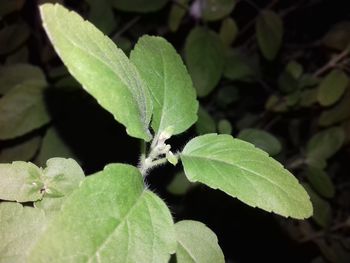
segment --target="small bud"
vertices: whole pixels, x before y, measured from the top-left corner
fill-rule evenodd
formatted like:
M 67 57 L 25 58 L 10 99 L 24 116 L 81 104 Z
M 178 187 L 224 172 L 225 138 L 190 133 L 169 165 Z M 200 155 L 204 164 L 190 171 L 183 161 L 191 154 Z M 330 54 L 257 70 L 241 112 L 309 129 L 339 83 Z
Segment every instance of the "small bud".
M 178 157 L 175 155 L 170 151 L 168 151 L 166 155 L 166 158 L 169 162 L 175 166 L 177 165 L 178 161 Z

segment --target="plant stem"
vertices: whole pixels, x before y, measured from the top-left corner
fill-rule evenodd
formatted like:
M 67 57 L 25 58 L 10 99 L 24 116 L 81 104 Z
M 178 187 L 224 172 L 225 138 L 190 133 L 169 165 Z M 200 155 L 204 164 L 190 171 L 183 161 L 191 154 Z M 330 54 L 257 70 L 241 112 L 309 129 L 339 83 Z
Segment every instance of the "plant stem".
M 335 67 L 338 63 L 348 55 L 350 48 L 350 47 L 347 47 L 340 53 L 336 56 L 329 60 L 326 64 L 316 71 L 313 75 L 314 77 L 318 77 L 330 69 Z

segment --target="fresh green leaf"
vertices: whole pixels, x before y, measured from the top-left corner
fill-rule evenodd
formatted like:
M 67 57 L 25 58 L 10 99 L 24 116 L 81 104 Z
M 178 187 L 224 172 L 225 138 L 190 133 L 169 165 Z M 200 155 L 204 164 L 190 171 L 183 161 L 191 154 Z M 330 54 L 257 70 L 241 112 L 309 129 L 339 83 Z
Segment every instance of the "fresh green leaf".
M 0 2 L 0 17 L 2 17 L 13 12 L 20 10 L 23 6 L 25 2 L 25 0 L 3 0 L 1 1 Z
M 212 21 L 219 20 L 230 14 L 233 10 L 235 6 L 236 2 L 236 0 L 197 0 L 199 7 L 200 5 L 202 19 L 208 21 Z
M 286 217 L 288 216 L 299 219 L 310 217 L 312 214 L 312 206 L 306 192 L 298 182 L 296 178 L 279 163 L 270 157 L 263 151 L 254 147 L 252 144 L 236 139 L 229 135 L 223 135 L 209 134 L 194 138 L 187 144 L 182 152 L 181 157 L 186 175 L 191 182 L 200 182 L 205 184 L 214 189 L 219 189 L 232 196 L 251 206 L 260 208 L 270 212 L 274 212 Z
M 336 69 L 332 71 L 323 79 L 318 88 L 318 99 L 319 103 L 323 106 L 329 106 L 333 104 L 339 100 L 344 93 L 349 82 L 349 80 L 347 76 L 343 71 Z
M 198 112 L 198 120 L 195 125 L 196 131 L 198 134 L 203 135 L 203 134 L 216 132 L 216 125 L 215 121 L 211 115 L 202 107 L 200 105 Z
M 280 48 L 282 43 L 283 31 L 283 23 L 279 15 L 274 12 L 270 10 L 265 10 L 260 13 L 256 22 L 256 31 L 258 43 L 261 51 L 264 57 L 268 60 L 274 60 Z
M 325 200 L 321 198 L 318 194 L 316 194 L 308 184 L 303 184 L 304 187 L 307 191 L 309 195 L 314 208 L 314 212 L 312 218 L 317 224 L 324 228 L 328 226 L 330 222 L 331 218 L 331 213 L 332 213 L 330 204 Z
M 147 0 L 111 0 L 113 6 L 117 9 L 122 11 L 143 13 L 152 12 L 156 11 L 162 8 L 168 1 L 169 0 L 151 0 L 153 1 Z
M 65 142 L 59 133 L 54 127 L 50 127 L 47 131 L 43 139 L 41 146 L 41 148 L 36 159 L 36 163 L 39 165 L 44 165 L 48 159 L 55 157 L 71 158 L 76 159 L 75 155 L 69 147 L 69 146 L 65 144 Z
M 2 202 L 0 205 L 0 256 L 1 254 L 0 263 L 18 263 L 27 262 L 26 259 L 30 251 L 38 240 L 41 234 L 46 227 L 47 221 L 44 214 L 41 210 L 30 207 L 24 207 L 20 204 L 13 202 Z
M 252 62 L 252 58 L 245 56 L 240 50 L 236 49 L 230 49 L 226 51 L 225 65 L 223 73 L 224 77 L 231 80 L 245 81 L 249 82 L 253 80 L 256 76 L 256 72 L 251 64 Z
M 95 97 L 101 106 L 113 114 L 114 118 L 123 124 L 127 129 L 127 133 L 131 136 L 149 141 L 151 137 L 148 127 L 151 119 L 152 109 L 152 105 L 150 95 L 137 70 L 120 49 L 107 37 L 103 35 L 100 31 L 87 21 L 84 21 L 78 14 L 69 11 L 60 5 L 45 4 L 40 7 L 42 18 L 44 22 L 44 27 L 57 52 L 71 73 L 93 97 Z
M 178 29 L 187 11 L 185 7 L 187 7 L 189 0 L 179 0 L 176 2 L 174 2 L 171 8 L 168 19 L 168 24 L 169 28 L 172 32 L 176 32 Z
M 194 184 L 190 183 L 183 172 L 180 172 L 176 173 L 170 184 L 167 187 L 167 191 L 175 195 L 182 195 L 186 194 L 189 190 L 189 189 L 193 187 Z
M 21 22 L 15 24 L 7 26 L 0 30 L 0 55 L 8 54 L 9 53 L 15 50 L 26 41 L 30 34 L 30 32 L 29 28 L 25 23 Z
M 37 152 L 39 148 L 41 140 L 42 139 L 38 136 L 31 138 L 30 139 L 18 144 L 8 147 L 4 148 L 0 150 L 0 163 L 9 163 L 17 160 L 22 161 L 28 161 L 32 159 Z
M 317 167 L 315 167 L 309 166 L 306 171 L 306 175 L 308 180 L 313 188 L 317 191 L 317 193 L 326 198 L 331 198 L 334 196 L 335 192 L 334 184 L 328 175 L 325 171 Z
M 167 262 L 171 254 L 175 252 L 176 242 L 174 227 L 170 212 L 163 201 L 149 190 L 144 189 L 144 184 L 140 172 L 134 167 L 122 164 L 107 165 L 104 170 L 85 179 L 78 189 L 67 198 L 61 211 L 48 227 L 32 251 L 28 261 L 33 263 L 48 262 L 122 262 Z
M 155 132 L 159 133 L 172 126 L 173 135 L 181 133 L 188 129 L 197 119 L 198 101 L 197 103 L 195 90 L 193 87 L 191 79 L 180 57 L 177 53 L 173 46 L 164 39 L 160 37 L 146 36 L 140 38 L 130 56 L 130 60 L 136 66 L 139 71 L 141 76 L 149 88 L 151 94 L 153 105 L 153 112 L 152 127 Z
M 218 240 L 216 236 L 207 226 L 202 223 L 197 221 L 186 220 L 175 223 L 175 227 L 178 245 L 176 251 L 176 258 L 178 263 L 187 263 L 191 262 L 196 263 L 210 263 L 214 262 L 219 263 L 224 263 L 225 261 L 223 253 L 218 243 Z
M 233 43 L 236 38 L 238 34 L 238 27 L 236 23 L 232 18 L 228 17 L 222 21 L 219 34 L 222 41 L 224 45 L 228 47 Z
M 192 78 L 194 86 L 196 89 L 199 97 L 203 97 L 209 94 L 215 87 L 218 83 L 222 75 L 224 66 L 224 58 L 223 45 L 219 36 L 214 32 L 201 27 L 195 27 L 189 34 L 186 40 L 185 47 L 185 57 L 189 72 Z
M 320 126 L 329 126 L 340 122 L 349 118 L 350 118 L 350 89 L 339 102 L 332 108 L 328 110 L 323 111 L 319 118 L 318 122 Z
M 219 121 L 217 127 L 218 132 L 222 134 L 231 134 L 232 132 L 232 126 L 230 122 L 226 119 L 223 119 Z
M 39 67 L 28 64 L 13 64 L 15 65 L 0 66 L 0 94 L 3 95 L 11 89 L 20 84 L 33 83 L 39 86 L 45 86 L 47 85 L 44 73 L 42 71 Z
M 281 152 L 282 148 L 282 146 L 279 140 L 274 136 L 272 134 L 260 129 L 259 129 L 248 128 L 241 131 L 240 132 L 237 137 L 238 138 L 245 141 L 253 144 L 257 147 L 268 153 L 269 155 L 274 156 Z
M 24 83 L 13 88 L 9 91 L 0 100 L 0 139 L 5 140 L 17 137 L 39 128 L 46 124 L 50 121 L 50 117 L 47 111 L 44 96 L 45 87 L 40 83 Z
M 333 127 L 328 129 L 321 131 L 317 133 L 308 141 L 306 149 L 306 154 L 308 158 L 315 159 L 313 158 L 320 159 L 327 159 L 331 157 L 340 149 L 344 142 L 345 138 L 344 130 L 340 127 Z
M 116 19 L 115 19 L 112 7 L 111 2 L 110 0 L 86 0 L 90 7 L 89 18 L 90 21 L 98 28 L 103 32 L 108 35 L 109 34 L 116 28 Z
M 33 164 L 28 162 L 17 161 L 10 164 L 0 164 L 0 199 L 5 200 L 21 202 L 25 202 L 34 201 L 38 200 L 42 198 L 43 194 L 42 190 L 44 186 L 42 179 L 42 170 L 37 167 Z

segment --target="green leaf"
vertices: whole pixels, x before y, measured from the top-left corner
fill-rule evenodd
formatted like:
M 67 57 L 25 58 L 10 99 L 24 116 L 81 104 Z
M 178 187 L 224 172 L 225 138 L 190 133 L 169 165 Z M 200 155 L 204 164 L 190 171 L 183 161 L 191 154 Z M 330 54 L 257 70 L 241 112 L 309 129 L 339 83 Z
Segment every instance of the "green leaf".
M 13 202 L 2 202 L 0 205 L 0 256 L 1 254 L 0 263 L 18 263 L 27 262 L 26 259 L 30 251 L 40 237 L 41 234 L 45 228 L 47 221 L 44 214 L 41 210 L 30 207 L 24 207 L 20 204 Z
M 178 29 L 187 11 L 187 9 L 186 8 L 189 1 L 190 0 L 179 0 L 176 2 L 174 2 L 171 8 L 168 19 L 168 24 L 169 28 L 172 32 L 176 32 Z
M 307 158 L 315 159 L 327 159 L 331 157 L 340 149 L 344 142 L 345 138 L 344 130 L 340 127 L 333 127 L 328 129 L 327 129 L 317 133 L 309 140 L 307 144 L 306 151 Z
M 236 49 L 230 49 L 226 51 L 225 65 L 223 73 L 224 77 L 231 80 L 246 81 L 250 82 L 251 81 L 256 77 L 256 72 L 251 64 L 252 60 L 252 58 L 245 56 L 240 50 Z
M 152 111 L 152 106 L 150 96 L 147 89 L 134 65 L 128 59 L 122 51 L 107 37 L 91 24 L 87 21 L 84 21 L 78 14 L 69 11 L 60 5 L 45 4 L 40 7 L 42 18 L 44 22 L 44 27 L 57 52 L 71 73 L 92 96 L 96 98 L 100 105 L 108 111 L 113 114 L 114 118 L 121 123 L 127 128 L 127 133 L 131 136 L 149 141 L 151 137 L 148 127 L 150 122 Z
M 302 184 L 307 191 L 309 195 L 314 208 L 314 212 L 312 218 L 316 223 L 322 227 L 326 227 L 330 224 L 331 218 L 331 213 L 332 213 L 330 204 L 325 200 L 315 193 L 309 185 L 305 183 L 306 184 Z
M 152 12 L 156 11 L 162 8 L 168 1 L 169 0 L 118 0 L 111 0 L 113 6 L 117 9 L 122 11 L 143 13 Z
M 116 22 L 110 0 L 86 0 L 86 1 L 89 5 L 90 9 L 89 16 L 89 20 L 98 28 L 103 32 L 108 35 L 109 34 L 116 28 Z
M 317 98 L 318 90 L 315 88 L 311 88 L 313 89 L 307 89 L 302 91 L 300 95 L 301 100 L 300 101 L 300 105 L 303 107 L 309 107 L 316 103 L 317 102 Z
M 0 2 L 0 17 L 4 16 L 13 12 L 20 10 L 23 6 L 25 2 L 25 0 L 3 0 L 1 1 Z
M 203 97 L 209 94 L 215 87 L 218 83 L 222 75 L 224 66 L 224 60 L 223 45 L 219 36 L 214 32 L 201 27 L 196 27 L 188 34 L 185 45 L 185 57 L 189 72 L 192 78 L 194 86 L 196 89 L 199 97 Z
M 35 160 L 38 165 L 44 165 L 48 159 L 55 157 L 70 158 L 76 159 L 75 155 L 69 147 L 69 146 L 65 144 L 65 142 L 55 127 L 50 127 L 43 138 L 41 148 Z
M 333 108 L 329 109 L 330 110 L 323 111 L 319 118 L 318 122 L 320 126 L 327 126 L 335 124 L 340 122 L 346 119 L 350 118 L 350 91 L 348 91 L 345 95 L 340 101 L 340 102 L 336 104 Z
M 178 245 L 176 251 L 176 258 L 178 263 L 213 263 L 211 262 L 220 263 L 224 263 L 225 261 L 223 253 L 218 243 L 218 240 L 214 232 L 211 231 L 207 226 L 202 223 L 197 221 L 187 220 L 176 222 L 175 226 Z
M 303 66 L 294 60 L 291 61 L 289 61 L 286 67 L 286 72 L 288 72 L 294 79 L 298 79 L 302 76 L 303 70 Z
M 245 141 L 253 144 L 257 147 L 268 153 L 270 156 L 274 156 L 280 153 L 282 149 L 282 146 L 279 140 L 273 135 L 263 130 L 251 128 L 248 128 L 241 131 L 240 132 L 237 137 L 238 138 Z
M 238 87 L 231 85 L 227 86 L 220 87 L 220 88 L 217 94 L 216 100 L 217 106 L 224 109 L 232 103 L 238 101 L 239 99 L 239 92 Z
M 260 13 L 256 22 L 256 31 L 258 43 L 261 51 L 264 57 L 268 60 L 274 60 L 280 48 L 282 43 L 283 29 L 283 23 L 279 15 L 274 12 L 270 10 L 265 10 Z
M 197 119 L 198 101 L 197 103 L 195 90 L 193 87 L 191 79 L 180 57 L 177 53 L 173 46 L 164 39 L 160 37 L 148 36 L 147 35 L 140 38 L 130 55 L 131 62 L 136 66 L 139 71 L 141 76 L 149 88 L 151 94 L 153 105 L 153 112 L 152 127 L 155 132 L 159 133 L 172 126 L 173 135 L 181 133 L 188 129 Z
M 25 202 L 34 201 L 41 199 L 44 193 L 40 190 L 45 186 L 42 180 L 42 170 L 33 164 L 20 161 L 16 161 L 11 164 L 0 164 L 0 199 L 5 200 L 21 202 Z
M 344 93 L 349 82 L 349 80 L 347 76 L 343 71 L 336 69 L 332 71 L 323 79 L 318 88 L 318 99 L 319 103 L 323 106 L 329 106 L 333 104 L 339 100 Z
M 222 21 L 219 34 L 222 41 L 224 45 L 228 47 L 233 43 L 236 38 L 238 34 L 238 27 L 236 23 L 232 18 L 228 17 Z
M 269 212 L 274 212 L 283 216 L 301 219 L 312 216 L 312 206 L 306 192 L 298 182 L 296 178 L 279 163 L 270 157 L 263 151 L 254 147 L 252 144 L 236 139 L 229 135 L 208 134 L 194 138 L 186 145 L 181 155 L 181 157 L 186 175 L 191 182 L 200 182 L 205 184 L 214 189 L 219 189 L 232 196 L 251 206 L 260 208 Z
M 208 21 L 212 21 L 219 20 L 230 14 L 233 10 L 235 6 L 236 2 L 235 0 L 197 0 L 198 3 L 197 3 L 200 7 L 201 11 L 201 15 L 202 19 Z
M 216 125 L 215 121 L 211 115 L 202 107 L 200 105 L 198 112 L 198 121 L 197 121 L 195 126 L 196 130 L 197 133 L 201 135 L 203 134 L 216 132 Z
M 36 83 L 25 83 L 17 86 L 6 93 L 7 94 L 0 99 L 0 139 L 5 140 L 17 137 L 39 128 L 46 124 L 50 121 L 50 117 L 47 111 L 44 98 L 45 86 L 38 82 Z
M 39 67 L 28 64 L 13 64 L 15 65 L 4 66 L 0 66 L 0 94 L 3 95 L 7 93 L 11 89 L 20 84 L 33 83 L 39 86 L 47 86 L 45 75 Z
M 0 31 L 0 55 L 8 54 L 9 53 L 15 50 L 26 41 L 30 34 L 30 30 L 28 26 L 23 22 L 19 22 L 17 23 L 12 25 L 6 26 L 1 30 Z
M 41 140 L 41 137 L 37 136 L 36 137 L 30 138 L 30 139 L 18 144 L 8 147 L 4 148 L 0 150 L 0 163 L 7 163 L 12 162 L 17 160 L 22 161 L 28 161 L 32 159 L 37 152 L 39 148 Z
M 306 175 L 308 180 L 314 189 L 322 196 L 326 198 L 330 198 L 334 197 L 335 191 L 334 185 L 332 181 L 326 172 L 321 169 L 317 167 L 315 167 L 309 166 L 306 171 Z
M 232 132 L 232 126 L 230 122 L 226 119 L 223 119 L 219 121 L 217 127 L 218 132 L 222 134 L 231 134 Z
M 190 183 L 183 172 L 180 172 L 176 173 L 170 184 L 167 187 L 167 191 L 175 195 L 183 195 L 187 193 L 194 185 L 195 184 Z
M 163 201 L 149 190 L 144 189 L 144 184 L 140 172 L 134 167 L 122 164 L 107 165 L 104 170 L 85 179 L 78 189 L 69 196 L 63 206 L 61 211 L 48 227 L 33 250 L 28 261 L 37 263 L 44 262 L 122 262 L 168 262 L 171 253 L 175 253 L 176 241 L 174 227 L 170 212 Z

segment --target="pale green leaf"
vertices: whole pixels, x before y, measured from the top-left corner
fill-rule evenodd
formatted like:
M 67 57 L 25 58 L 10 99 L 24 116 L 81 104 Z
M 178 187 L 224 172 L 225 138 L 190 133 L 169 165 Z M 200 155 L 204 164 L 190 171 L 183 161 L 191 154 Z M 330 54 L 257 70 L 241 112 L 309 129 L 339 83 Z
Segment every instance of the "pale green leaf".
M 194 27 L 187 37 L 185 45 L 185 57 L 189 72 L 192 78 L 194 86 L 196 89 L 199 97 L 203 97 L 209 94 L 215 87 L 218 83 L 222 75 L 224 66 L 224 50 L 222 42 L 219 36 L 214 32 L 201 27 Z
M 115 8 L 122 11 L 133 12 L 138 12 L 142 13 L 153 12 L 158 10 L 162 8 L 168 1 L 169 0 L 110 0 Z
M 24 207 L 20 204 L 13 202 L 2 202 L 0 205 L 0 260 L 1 263 L 21 263 L 26 262 L 26 259 L 30 251 L 40 237 L 41 234 L 45 228 L 47 221 L 44 214 L 41 210 L 30 207 Z
M 85 179 L 78 189 L 73 192 L 66 200 L 61 211 L 48 227 L 30 255 L 28 262 L 38 263 L 43 262 L 72 262 L 76 263 L 83 262 L 113 262 L 117 263 L 134 262 L 167 262 L 171 254 L 175 252 L 176 242 L 174 227 L 170 212 L 163 201 L 152 192 L 144 188 L 143 180 L 138 170 L 134 167 L 122 164 L 113 164 L 108 166 L 102 171 Z
M 216 132 L 216 125 L 215 121 L 211 115 L 202 107 L 200 105 L 198 112 L 198 120 L 195 125 L 196 131 L 198 134 L 203 135 L 203 134 Z
M 263 130 L 251 128 L 248 128 L 241 131 L 240 132 L 237 137 L 240 139 L 253 144 L 257 147 L 267 152 L 269 155 L 274 156 L 281 152 L 282 148 L 282 146 L 280 142 L 275 136 L 270 133 Z
M 325 171 L 317 167 L 313 167 L 311 166 L 307 168 L 306 172 L 306 176 L 311 185 L 317 192 L 317 193 L 326 198 L 331 198 L 334 196 L 335 192 L 335 188 L 333 182 Z
M 196 94 L 190 77 L 180 57 L 177 53 L 173 46 L 164 39 L 160 37 L 149 36 L 145 35 L 139 39 L 135 47 L 130 54 L 130 60 L 136 66 L 139 71 L 141 76 L 149 88 L 153 104 L 153 110 L 152 127 L 155 132 L 159 133 L 172 126 L 173 135 L 181 133 L 188 129 L 197 119 L 198 103 L 196 99 Z
M 232 132 L 232 126 L 230 122 L 226 119 L 222 119 L 221 121 L 220 119 L 217 125 L 217 127 L 218 133 L 225 134 L 231 134 Z
M 43 194 L 42 190 L 44 186 L 42 179 L 42 170 L 33 164 L 28 162 L 18 161 L 9 164 L 0 164 L 0 199 L 5 200 L 21 202 L 25 202 L 34 201 L 38 200 L 42 198 Z
M 186 145 L 181 155 L 182 160 L 186 175 L 191 182 L 200 182 L 205 184 L 214 189 L 219 189 L 232 196 L 251 206 L 260 208 L 269 212 L 274 212 L 283 216 L 301 219 L 312 216 L 312 206 L 306 192 L 294 176 L 279 163 L 268 156 L 268 154 L 249 143 L 236 139 L 229 135 L 208 134 L 194 138 Z
M 189 220 L 184 220 L 176 223 L 175 226 L 176 233 L 178 245 L 176 251 L 176 258 L 178 263 L 224 263 L 225 261 L 223 253 L 218 243 L 218 240 L 214 232 L 201 222 Z
M 325 200 L 321 198 L 318 194 L 315 193 L 309 185 L 305 183 L 306 184 L 302 184 L 307 191 L 309 195 L 314 208 L 314 212 L 312 216 L 312 218 L 316 223 L 322 227 L 326 227 L 330 224 L 331 218 L 331 213 L 332 213 L 330 204 Z
M 111 2 L 110 0 L 86 0 L 86 1 L 89 5 L 90 9 L 89 16 L 89 20 L 99 29 L 103 32 L 108 35 L 109 34 L 115 29 L 117 24 L 114 15 L 112 7 Z
M 11 52 L 15 50 L 26 41 L 30 34 L 30 30 L 28 26 L 28 25 L 23 22 L 19 22 L 17 23 L 12 25 L 6 26 L 2 29 L 0 31 L 0 55 L 3 55 Z
M 332 71 L 323 79 L 318 88 L 318 96 L 317 96 L 319 103 L 323 106 L 329 106 L 333 104 L 339 100 L 344 93 L 346 89 L 349 82 L 349 80 L 347 76 L 343 71 L 336 69 Z
M 235 6 L 236 0 L 197 0 L 198 4 L 200 5 L 201 11 L 201 15 L 203 19 L 203 20 L 212 21 L 219 20 L 228 15 L 232 12 Z
M 101 106 L 113 114 L 114 118 L 125 126 L 129 135 L 149 141 L 151 137 L 148 127 L 150 122 L 152 111 L 152 106 L 150 96 L 147 89 L 134 65 L 130 62 L 124 53 L 107 37 L 95 27 L 87 21 L 84 21 L 78 14 L 69 11 L 60 5 L 44 4 L 40 8 L 45 29 L 57 52 L 71 73 L 93 97 L 95 97 Z
M 168 25 L 170 30 L 174 32 L 176 32 L 178 29 L 187 11 L 185 7 L 187 7 L 189 0 L 178 0 L 177 2 L 173 3 L 173 4 L 170 11 L 168 19 Z
M 308 158 L 315 159 L 327 159 L 334 155 L 341 147 L 343 145 L 345 138 L 344 130 L 340 127 L 333 127 L 328 129 L 321 131 L 317 133 L 308 141 L 306 149 L 306 154 Z
M 18 85 L 6 93 L 7 94 L 0 99 L 0 139 L 5 140 L 17 137 L 39 128 L 46 124 L 50 121 L 50 117 L 46 108 L 46 104 L 44 98 L 45 87 L 40 83 L 33 83 L 26 83 Z
M 13 12 L 20 10 L 23 6 L 25 2 L 25 0 L 1 0 L 0 3 L 0 17 L 4 16 Z
M 70 158 L 76 159 L 75 155 L 69 147 L 61 136 L 60 134 L 55 127 L 50 127 L 47 131 L 43 138 L 40 151 L 39 151 L 38 155 L 35 160 L 38 165 L 44 165 L 48 159 L 55 157 Z
M 274 12 L 270 10 L 265 10 L 260 13 L 256 22 L 256 33 L 259 47 L 264 57 L 269 60 L 273 60 L 276 56 L 280 48 L 282 43 L 283 29 L 283 23 L 279 15 Z
M 175 195 L 183 195 L 187 193 L 188 191 L 194 184 L 190 183 L 183 172 L 177 172 L 174 177 L 170 183 L 167 187 L 167 191 Z
M 236 38 L 238 34 L 238 27 L 236 23 L 232 18 L 228 17 L 222 21 L 219 34 L 222 41 L 224 45 L 228 47 L 233 43 Z
M 333 108 L 323 111 L 319 118 L 318 122 L 320 126 L 327 126 L 335 124 L 340 122 L 346 119 L 350 118 L 350 89 L 345 95 L 340 101 L 340 102 L 336 104 Z
M 17 160 L 20 161 L 28 161 L 32 159 L 37 152 L 39 148 L 41 140 L 41 137 L 37 136 L 18 144 L 13 145 L 9 147 L 4 148 L 0 150 L 0 163 L 7 163 L 12 162 Z
M 3 95 L 8 91 L 13 88 L 19 84 L 34 83 L 40 86 L 45 86 L 47 85 L 44 73 L 42 71 L 39 67 L 28 64 L 13 64 L 15 65 L 0 66 L 0 94 Z

